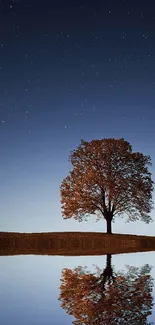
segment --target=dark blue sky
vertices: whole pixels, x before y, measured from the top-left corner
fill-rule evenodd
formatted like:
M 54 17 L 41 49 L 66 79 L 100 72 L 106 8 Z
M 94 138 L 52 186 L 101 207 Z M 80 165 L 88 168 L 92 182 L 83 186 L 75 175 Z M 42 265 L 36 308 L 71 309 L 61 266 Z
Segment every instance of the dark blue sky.
M 75 221 L 62 220 L 60 202 L 59 186 L 63 178 L 67 176 L 70 166 L 68 162 L 69 151 L 75 148 L 80 142 L 81 138 L 88 140 L 110 137 L 123 137 L 133 145 L 133 149 L 151 155 L 153 164 L 152 171 L 154 176 L 155 151 L 154 146 L 155 128 L 155 5 L 153 0 L 139 1 L 108 0 L 100 1 L 49 1 L 32 1 L 23 0 L 6 1 L 0 0 L 0 145 L 1 149 L 0 164 L 0 229 L 5 230 L 23 231 L 66 230 L 105 230 L 105 222 L 79 224 Z M 126 225 L 121 220 L 113 227 L 117 231 L 134 232 L 135 224 Z M 152 225 L 147 226 L 140 224 L 135 231 L 150 233 Z

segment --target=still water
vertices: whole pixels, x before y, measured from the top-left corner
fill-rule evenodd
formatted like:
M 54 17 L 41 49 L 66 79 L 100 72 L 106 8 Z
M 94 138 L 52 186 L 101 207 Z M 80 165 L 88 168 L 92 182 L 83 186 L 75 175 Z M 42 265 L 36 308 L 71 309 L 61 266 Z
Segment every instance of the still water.
M 27 324 L 32 325 L 44 325 L 95 324 L 134 324 L 155 324 L 155 308 L 154 304 L 155 290 L 155 252 L 139 253 L 97 256 L 79 256 L 73 257 L 61 256 L 37 256 L 33 255 L 5 256 L 0 257 L 0 324 L 11 325 Z

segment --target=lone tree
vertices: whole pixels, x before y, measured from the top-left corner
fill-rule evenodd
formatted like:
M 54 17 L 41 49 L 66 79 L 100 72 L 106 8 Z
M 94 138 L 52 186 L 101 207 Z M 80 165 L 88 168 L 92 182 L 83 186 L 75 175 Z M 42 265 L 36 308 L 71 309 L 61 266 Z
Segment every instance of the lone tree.
M 80 266 L 72 270 L 67 268 L 63 269 L 61 278 L 60 293 L 58 300 L 61 302 L 61 307 L 66 310 L 67 314 L 72 315 L 75 319 L 71 324 L 78 325 L 120 325 L 124 324 L 137 325 L 152 325 L 147 319 L 152 313 L 153 305 L 153 284 L 154 280 L 150 274 L 152 267 L 146 264 L 139 268 L 130 266 L 126 266 L 126 271 L 115 272 L 115 280 L 109 282 L 111 276 L 109 275 L 109 281 L 100 268 L 96 267 L 97 272 L 91 273 L 84 267 Z
M 107 233 L 111 235 L 112 231 L 111 224 L 115 217 L 126 214 L 128 218 L 127 221 L 141 220 L 147 223 L 153 220 L 149 214 L 153 206 L 152 195 L 154 183 L 151 178 L 151 174 L 148 169 L 148 166 L 151 166 L 151 158 L 138 152 L 132 152 L 132 146 L 122 138 L 118 139 L 109 138 L 110 139 L 94 140 L 89 142 L 82 140 L 76 150 L 71 151 L 69 159 L 73 167 L 69 174 L 62 182 L 60 188 L 63 219 L 73 218 L 79 221 L 86 220 L 89 215 L 96 215 L 98 220 L 104 217 L 107 224 Z

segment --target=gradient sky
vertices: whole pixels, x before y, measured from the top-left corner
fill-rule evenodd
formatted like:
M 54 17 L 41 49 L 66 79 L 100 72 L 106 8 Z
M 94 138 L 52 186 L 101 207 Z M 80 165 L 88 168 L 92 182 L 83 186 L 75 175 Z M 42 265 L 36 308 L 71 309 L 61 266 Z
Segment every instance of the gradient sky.
M 88 140 L 110 137 L 116 138 L 123 137 L 133 145 L 133 150 L 142 152 L 151 156 L 153 165 L 151 169 L 155 180 L 155 106 L 155 8 L 153 0 L 139 1 L 108 0 L 100 1 L 96 0 L 66 1 L 0 0 L 0 146 L 1 150 L 0 163 L 0 230 L 5 231 L 37 232 L 44 231 L 106 231 L 106 226 L 104 220 L 94 224 L 95 218 L 87 222 L 79 223 L 74 220 L 62 220 L 59 187 L 63 179 L 67 175 L 71 167 L 68 161 L 69 151 L 77 147 L 82 139 Z M 141 222 L 127 223 L 119 218 L 112 227 L 114 232 L 149 234 L 154 235 L 154 223 L 147 225 Z

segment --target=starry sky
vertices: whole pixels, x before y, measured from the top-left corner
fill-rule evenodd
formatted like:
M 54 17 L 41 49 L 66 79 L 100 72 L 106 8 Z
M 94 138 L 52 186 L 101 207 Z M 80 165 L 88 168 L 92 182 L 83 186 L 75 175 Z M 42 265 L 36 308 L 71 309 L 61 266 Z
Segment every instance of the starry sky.
M 151 170 L 155 180 L 155 151 L 154 147 L 155 129 L 155 8 L 154 0 L 108 0 L 83 0 L 79 1 L 47 0 L 0 0 L 0 149 L 0 231 L 9 231 L 36 232 L 43 231 L 106 231 L 106 226 L 104 220 L 94 224 L 95 218 L 87 222 L 79 223 L 74 220 L 62 220 L 59 187 L 62 181 L 67 175 L 71 167 L 68 161 L 69 151 L 77 147 L 82 139 L 89 141 L 109 137 L 117 138 L 122 137 L 133 145 L 133 150 L 142 152 L 151 156 L 153 164 Z M 122 219 L 118 219 L 113 226 L 113 232 L 154 234 L 154 224 L 146 225 L 138 222 L 127 224 Z

